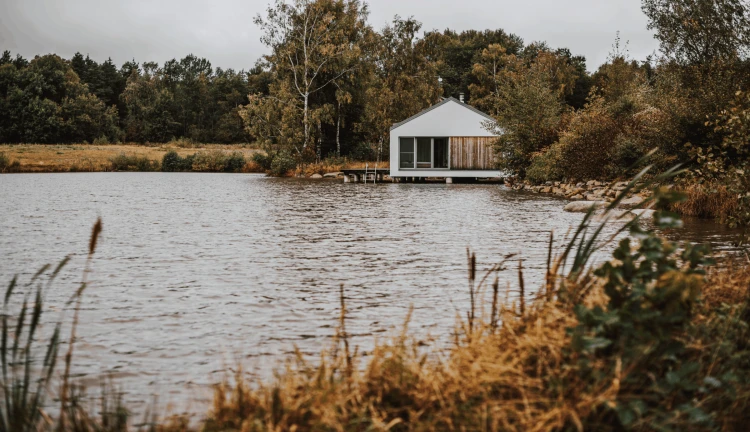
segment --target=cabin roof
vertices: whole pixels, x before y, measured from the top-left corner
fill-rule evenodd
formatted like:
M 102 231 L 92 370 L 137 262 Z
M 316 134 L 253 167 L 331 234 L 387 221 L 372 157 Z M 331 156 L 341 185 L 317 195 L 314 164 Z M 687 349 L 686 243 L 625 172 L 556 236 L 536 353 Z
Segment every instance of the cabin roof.
M 453 97 L 447 97 L 437 104 L 433 105 L 422 111 L 400 122 L 394 124 L 390 129 L 391 131 L 415 119 L 424 115 L 425 114 L 450 102 L 454 102 L 465 108 L 470 110 L 488 119 L 488 120 L 495 121 L 493 117 L 466 103 L 464 103 Z

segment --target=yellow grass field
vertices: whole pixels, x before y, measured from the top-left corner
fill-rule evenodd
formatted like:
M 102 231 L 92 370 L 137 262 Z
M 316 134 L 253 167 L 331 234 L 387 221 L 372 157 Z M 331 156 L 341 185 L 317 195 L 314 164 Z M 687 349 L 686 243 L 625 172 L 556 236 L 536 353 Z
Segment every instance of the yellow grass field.
M 45 145 L 39 144 L 16 144 L 14 145 L 0 145 L 0 153 L 4 153 L 10 161 L 18 161 L 20 165 L 18 172 L 57 172 L 80 171 L 90 172 L 101 171 L 109 171 L 111 166 L 110 159 L 122 153 L 129 155 L 144 156 L 160 162 L 166 152 L 173 149 L 182 157 L 204 150 L 241 151 L 248 160 L 258 149 L 250 146 L 234 145 L 206 144 L 188 148 L 183 148 L 168 144 L 152 146 L 129 144 L 104 145 L 76 144 Z

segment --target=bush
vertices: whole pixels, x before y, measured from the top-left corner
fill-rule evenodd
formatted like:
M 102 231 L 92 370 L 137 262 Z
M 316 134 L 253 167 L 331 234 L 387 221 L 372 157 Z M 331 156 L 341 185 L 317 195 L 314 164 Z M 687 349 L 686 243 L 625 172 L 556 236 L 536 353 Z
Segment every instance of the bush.
M 220 150 L 213 150 L 209 151 L 202 151 L 195 153 L 192 168 L 193 171 L 213 172 L 219 172 L 224 170 L 225 164 L 225 154 Z
M 199 146 L 199 142 L 198 144 L 194 139 L 182 137 L 184 138 L 174 138 L 167 143 L 170 146 L 174 146 L 180 148 L 194 148 Z
M 273 160 L 272 156 L 266 153 L 259 152 L 252 155 L 252 160 L 265 171 L 269 171 L 271 169 L 271 165 Z
M 110 159 L 111 165 L 111 169 L 117 171 L 140 171 L 144 172 L 153 171 L 157 171 L 160 169 L 159 162 L 150 160 L 147 156 L 128 155 L 124 153 L 121 153 Z
M 109 139 L 106 135 L 102 135 L 98 138 L 96 138 L 93 140 L 93 144 L 96 145 L 106 145 L 111 144 L 110 140 Z
M 10 165 L 10 161 L 6 154 L 4 152 L 0 152 L 0 172 L 6 172 L 6 170 Z
M 183 158 L 180 157 L 176 151 L 170 150 L 163 156 L 161 167 L 163 172 L 170 172 L 181 171 L 184 162 Z
M 583 110 L 576 112 L 571 119 L 568 129 L 561 134 L 558 144 L 560 148 L 560 159 L 566 177 L 574 179 L 584 180 L 608 177 L 607 167 L 610 165 L 612 144 L 620 131 L 617 121 L 607 110 L 602 99 L 596 99 Z
M 238 151 L 233 151 L 226 159 L 224 165 L 224 171 L 229 172 L 239 172 L 245 167 L 246 161 L 243 153 Z
M 290 171 L 296 168 L 297 164 L 295 159 L 287 152 L 283 151 L 278 153 L 274 156 L 270 167 L 269 174 L 273 176 L 285 176 Z
M 360 142 L 352 147 L 349 153 L 349 158 L 359 161 L 369 161 L 374 160 L 377 156 L 377 154 L 369 143 Z
M 526 179 L 533 183 L 543 183 L 547 181 L 558 181 L 563 179 L 564 175 L 561 165 L 560 145 L 554 144 L 547 149 L 539 153 L 532 158 L 531 164 L 526 173 Z

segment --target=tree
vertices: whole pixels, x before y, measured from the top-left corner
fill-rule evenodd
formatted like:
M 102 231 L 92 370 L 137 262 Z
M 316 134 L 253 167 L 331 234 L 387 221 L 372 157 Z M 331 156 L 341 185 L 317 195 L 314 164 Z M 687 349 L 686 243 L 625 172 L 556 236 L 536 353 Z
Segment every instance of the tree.
M 0 141 L 5 142 L 19 142 L 42 143 L 91 141 L 104 135 L 111 139 L 117 139 L 119 132 L 117 125 L 117 112 L 115 108 L 109 109 L 98 99 L 80 79 L 69 63 L 55 55 L 38 56 L 28 64 L 18 56 L 15 61 L 8 61 L 10 54 L 4 54 L 0 67 Z
M 501 47 L 509 54 L 518 54 L 523 47 L 523 40 L 518 36 L 506 33 L 503 29 L 478 31 L 474 30 L 469 30 L 458 33 L 449 29 L 441 33 L 436 31 L 427 32 L 423 39 L 419 41 L 420 47 L 429 60 L 436 63 L 438 75 L 442 78 L 443 93 L 447 96 L 458 97 L 460 93 L 464 93 L 467 101 L 472 101 L 476 97 L 472 92 L 471 84 L 478 84 L 473 73 L 473 68 L 476 63 L 480 62 L 479 57 L 483 51 L 493 44 Z
M 273 52 L 263 57 L 267 64 L 276 74 L 277 80 L 286 80 L 290 84 L 282 86 L 284 96 L 295 95 L 294 99 L 277 99 L 287 104 L 301 105 L 303 133 L 301 145 L 295 147 L 300 156 L 311 145 L 313 125 L 318 124 L 319 130 L 323 112 L 312 112 L 311 98 L 357 67 L 360 51 L 357 41 L 366 26 L 367 7 L 358 0 L 295 0 L 290 4 L 277 0 L 274 6 L 269 7 L 266 18 L 259 16 L 254 20 L 264 33 L 261 39 Z
M 421 24 L 412 18 L 402 19 L 397 16 L 391 25 L 384 28 L 381 34 L 374 34 L 376 48 L 373 54 L 373 65 L 371 81 L 366 91 L 366 105 L 358 128 L 366 132 L 370 142 L 377 143 L 381 149 L 386 142 L 389 130 L 394 123 L 405 119 L 439 101 L 442 93 L 438 78 L 436 62 L 427 57 L 416 35 L 421 28 Z
M 750 7 L 747 0 L 643 0 L 642 9 L 649 19 L 648 29 L 657 31 L 655 37 L 659 40 L 662 52 L 668 57 L 685 64 L 702 64 L 717 60 L 730 60 L 746 56 L 750 49 Z

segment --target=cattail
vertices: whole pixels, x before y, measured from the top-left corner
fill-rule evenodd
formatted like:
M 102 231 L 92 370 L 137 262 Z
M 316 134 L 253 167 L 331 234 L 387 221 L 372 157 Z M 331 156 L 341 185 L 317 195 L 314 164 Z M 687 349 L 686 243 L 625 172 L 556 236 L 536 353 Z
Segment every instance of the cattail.
M 98 218 L 94 226 L 93 227 L 89 245 L 89 255 L 93 255 L 95 251 L 97 243 L 98 237 L 102 230 L 102 225 L 101 218 Z
M 546 294 L 547 300 L 550 300 L 551 298 L 553 286 L 553 276 L 551 272 L 552 255 L 552 251 L 554 239 L 554 235 L 552 231 L 550 233 L 550 238 L 548 248 L 547 262 L 546 283 Z
M 497 276 L 496 276 L 492 286 L 493 292 L 492 306 L 490 323 L 492 331 L 496 330 L 497 318 L 498 294 L 499 290 L 499 280 Z
M 522 260 L 519 260 L 519 268 L 518 272 L 519 276 L 520 298 L 520 310 L 522 317 L 525 313 L 525 291 L 523 273 Z

